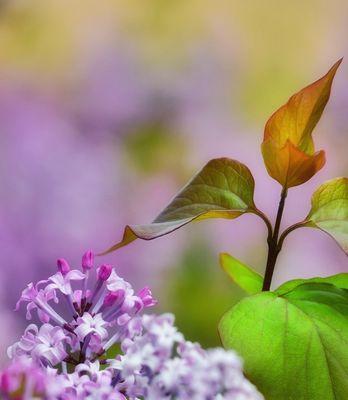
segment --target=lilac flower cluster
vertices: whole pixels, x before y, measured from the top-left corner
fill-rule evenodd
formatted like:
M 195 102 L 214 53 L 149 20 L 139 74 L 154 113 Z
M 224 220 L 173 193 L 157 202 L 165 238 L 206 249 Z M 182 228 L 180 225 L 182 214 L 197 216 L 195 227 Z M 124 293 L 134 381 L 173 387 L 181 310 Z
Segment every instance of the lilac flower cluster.
M 67 261 L 61 258 L 57 262 L 58 272 L 46 280 L 40 281 L 35 285 L 31 282 L 23 292 L 16 306 L 17 310 L 22 302 L 27 303 L 27 319 L 32 319 L 32 311 L 36 309 L 41 325 L 30 324 L 26 329 L 20 341 L 9 348 L 8 355 L 12 358 L 16 356 L 27 355 L 42 365 L 54 367 L 63 362 L 76 365 L 87 360 L 94 360 L 106 352 L 109 348 L 129 335 L 129 321 L 143 309 L 156 304 L 149 289 L 145 287 L 136 296 L 130 284 L 118 276 L 113 268 L 107 264 L 103 264 L 96 269 L 96 277 L 94 285 L 89 285 L 90 272 L 93 268 L 94 254 L 89 250 L 82 256 L 82 270 L 71 269 Z M 60 299 L 64 299 L 70 312 L 70 319 L 66 319 L 55 310 L 51 303 L 58 303 Z M 78 288 L 74 289 L 74 283 Z M 77 353 L 77 357 L 71 356 Z
M 241 359 L 232 351 L 226 351 L 222 349 L 203 350 L 199 344 L 186 341 L 183 336 L 174 325 L 174 317 L 170 314 L 157 315 L 145 315 L 138 320 L 141 320 L 142 332 L 135 336 L 132 340 L 128 338 L 124 339 L 121 347 L 124 354 L 109 362 L 111 367 L 119 371 L 122 379 L 117 387 L 125 392 L 129 399 L 148 399 L 213 400 L 259 400 L 263 399 L 252 384 L 244 377 Z
M 58 259 L 58 272 L 48 279 L 34 284 L 30 283 L 23 292 L 16 308 L 23 302 L 27 303 L 27 318 L 31 320 L 34 309 L 41 323 L 39 326 L 33 323 L 28 326 L 20 340 L 7 350 L 13 363 L 0 374 L 0 398 L 12 399 L 80 400 L 84 399 L 117 400 L 162 399 L 205 400 L 258 400 L 262 398 L 254 386 L 244 378 L 241 361 L 234 352 L 217 349 L 204 351 L 199 345 L 186 341 L 181 333 L 177 331 L 172 314 L 139 316 L 141 311 L 157 304 L 149 288 L 145 287 L 136 294 L 130 284 L 117 275 L 112 266 L 104 264 L 94 270 L 96 276 L 93 280 L 94 255 L 90 250 L 82 257 L 82 270 L 71 269 L 66 260 Z M 67 318 L 53 306 L 64 299 L 71 318 Z M 111 358 L 108 349 L 117 344 L 121 350 L 116 357 Z

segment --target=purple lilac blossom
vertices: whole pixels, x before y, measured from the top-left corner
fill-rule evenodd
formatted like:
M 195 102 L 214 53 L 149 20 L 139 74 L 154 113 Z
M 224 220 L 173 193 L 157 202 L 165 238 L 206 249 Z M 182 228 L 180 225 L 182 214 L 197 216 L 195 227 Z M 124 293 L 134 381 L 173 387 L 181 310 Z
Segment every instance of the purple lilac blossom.
M 15 360 L 6 368 L 0 371 L 0 398 L 8 400 L 10 399 L 19 400 L 31 400 L 36 399 L 55 400 L 59 396 L 61 391 L 60 387 L 60 383 L 55 377 L 55 372 L 53 374 L 37 365 L 32 359 L 25 357 L 20 357 Z
M 157 303 L 153 298 L 150 290 L 146 286 L 136 295 L 130 284 L 118 276 L 113 268 L 107 264 L 101 264 L 94 272 L 95 280 L 86 268 L 86 259 L 89 258 L 89 267 L 93 262 L 93 253 L 89 250 L 82 258 L 81 269 L 87 272 L 71 269 L 66 260 L 58 258 L 57 265 L 58 272 L 46 280 L 42 280 L 35 284 L 29 283 L 17 303 L 16 307 L 17 311 L 22 303 L 26 303 L 27 319 L 32 319 L 32 312 L 35 310 L 42 325 L 30 324 L 26 329 L 20 341 L 9 348 L 8 353 L 11 358 L 18 356 L 27 355 L 36 361 L 46 366 L 54 367 L 63 362 L 76 364 L 89 360 L 95 360 L 112 346 L 128 335 L 128 324 L 134 316 L 145 308 L 151 307 Z M 60 300 L 65 301 L 70 314 L 69 318 L 60 313 L 56 306 Z M 78 359 L 70 355 L 78 351 Z
M 74 373 L 64 373 L 58 374 L 57 370 L 48 367 L 43 368 L 28 357 L 19 357 L 0 373 L 0 393 L 1 399 L 12 400 L 100 400 L 126 400 L 125 396 L 112 386 L 112 376 L 110 372 L 106 370 L 102 371 L 98 361 L 92 364 L 88 362 L 78 365 Z
M 136 294 L 131 285 L 117 274 L 108 263 L 95 268 L 93 252 L 89 251 L 82 256 L 81 270 L 71 269 L 66 259 L 58 259 L 57 264 L 58 273 L 35 284 L 31 283 L 24 289 L 17 305 L 26 304 L 27 318 L 31 320 L 33 311 L 37 312 L 41 324 L 29 324 L 20 340 L 8 348 L 8 354 L 13 363 L 0 374 L 0 393 L 8 399 L 28 400 L 34 398 L 68 400 L 96 399 L 105 400 L 162 400 L 166 399 L 191 400 L 262 400 L 262 396 L 243 374 L 242 362 L 234 352 L 221 349 L 204 350 L 197 344 L 186 341 L 174 325 L 174 317 L 170 314 L 140 316 L 140 312 L 156 304 L 150 289 L 146 286 Z M 109 351 L 117 343 L 121 352 L 111 359 Z M 61 301 L 65 303 L 68 313 L 59 313 L 56 306 Z

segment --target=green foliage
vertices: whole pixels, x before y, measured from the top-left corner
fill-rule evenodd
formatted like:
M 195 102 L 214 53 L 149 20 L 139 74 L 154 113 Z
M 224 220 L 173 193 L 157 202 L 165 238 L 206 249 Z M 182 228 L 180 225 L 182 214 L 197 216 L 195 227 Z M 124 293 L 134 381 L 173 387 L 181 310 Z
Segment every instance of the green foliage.
M 280 232 L 281 222 L 288 190 L 306 182 L 325 165 L 325 151 L 315 151 L 312 133 L 322 114 L 330 96 L 333 79 L 342 60 L 338 60 L 323 77 L 296 93 L 270 117 L 266 124 L 262 149 L 265 166 L 270 176 L 281 184 L 282 188 L 276 219 L 273 225 L 265 214 L 256 207 L 254 201 L 254 179 L 248 168 L 240 162 L 226 158 L 212 159 L 193 177 L 151 224 L 126 226 L 122 240 L 109 249 L 105 253 L 113 251 L 138 239 L 151 240 L 170 233 L 191 222 L 212 218 L 234 219 L 245 213 L 257 214 L 265 223 L 268 231 L 268 255 L 264 279 L 252 269 L 233 257 L 225 253 L 220 256 L 221 267 L 239 287 L 252 296 L 242 300 L 225 314 L 219 324 L 220 336 L 225 347 L 235 349 L 244 358 L 247 375 L 258 387 L 268 400 L 346 400 L 348 396 L 348 274 L 340 274 L 326 278 L 300 279 L 287 282 L 273 292 L 268 292 L 278 255 L 288 234 L 299 227 L 312 227 L 322 230 L 334 238 L 346 253 L 348 253 L 348 178 L 336 178 L 321 185 L 312 196 L 311 209 L 306 218 Z M 210 291 L 213 286 L 207 268 L 201 273 L 204 261 L 193 272 L 190 289 L 177 284 L 180 294 L 191 294 L 185 302 L 185 316 L 189 306 L 205 307 L 205 315 L 212 315 L 218 308 L 218 295 Z M 193 327 L 203 326 L 192 321 Z
M 237 161 L 226 158 L 221 158 L 212 160 L 181 190 L 159 216 L 154 220 L 152 224 L 144 225 L 130 225 L 125 228 L 124 235 L 122 241 L 108 249 L 106 253 L 110 252 L 130 243 L 138 238 L 146 240 L 154 239 L 172 232 L 193 221 L 197 221 L 212 218 L 222 218 L 233 219 L 247 212 L 256 212 L 253 198 L 255 186 L 253 176 L 247 167 Z
M 274 266 L 285 237 L 294 229 L 305 226 L 318 228 L 328 233 L 340 244 L 344 251 L 348 252 L 348 189 L 347 178 L 340 178 L 328 182 L 320 187 L 314 194 L 312 200 L 312 209 L 306 220 L 288 227 L 279 238 L 279 229 L 288 188 L 302 184 L 309 180 L 325 163 L 324 151 L 315 152 L 312 132 L 319 120 L 330 97 L 332 83 L 338 68 L 342 60 L 338 60 L 324 76 L 293 95 L 289 100 L 272 115 L 266 123 L 262 151 L 265 164 L 270 176 L 278 181 L 283 186 L 281 206 L 278 213 L 274 230 L 268 218 L 254 205 L 254 179 L 248 168 L 239 162 L 228 158 L 213 159 L 204 166 L 173 199 L 151 224 L 139 225 L 126 225 L 122 240 L 112 246 L 101 254 L 112 252 L 138 239 L 151 240 L 170 233 L 193 221 L 215 218 L 233 219 L 245 213 L 254 213 L 263 219 L 267 226 L 270 255 L 268 268 L 273 273 Z M 150 135 L 157 144 L 156 130 L 150 130 Z M 266 289 L 270 285 L 267 281 Z
M 251 268 L 237 259 L 230 255 L 226 253 L 220 253 L 220 264 L 223 269 L 232 280 L 242 289 L 249 294 L 255 294 L 261 291 L 263 282 L 263 277 Z
M 292 290 L 298 286 L 304 283 L 329 283 L 334 285 L 342 289 L 348 289 L 348 273 L 341 273 L 326 277 L 316 277 L 308 279 L 297 279 L 288 281 L 279 286 L 275 291 L 278 295 L 282 295 Z
M 348 385 L 348 291 L 328 283 L 309 282 L 300 284 L 282 295 L 272 292 L 265 292 L 244 299 L 224 315 L 218 327 L 224 347 L 234 349 L 244 358 L 246 374 L 256 384 L 267 400 L 347 400 Z M 343 280 L 346 285 L 348 279 L 346 275 Z
M 348 178 L 337 178 L 326 182 L 319 187 L 314 193 L 312 197 L 312 207 L 309 214 L 306 219 L 306 226 L 318 228 L 332 236 L 347 254 L 348 252 Z

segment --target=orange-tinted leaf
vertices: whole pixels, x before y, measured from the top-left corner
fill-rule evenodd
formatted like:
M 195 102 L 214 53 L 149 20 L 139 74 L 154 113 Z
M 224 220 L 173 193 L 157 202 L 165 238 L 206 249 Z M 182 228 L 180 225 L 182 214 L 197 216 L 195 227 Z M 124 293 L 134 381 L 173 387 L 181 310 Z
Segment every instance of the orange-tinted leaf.
M 309 180 L 315 173 L 321 169 L 325 162 L 324 152 L 315 153 L 314 145 L 312 137 L 312 132 L 320 118 L 329 98 L 333 79 L 338 68 L 342 60 L 339 60 L 323 77 L 292 96 L 287 103 L 275 112 L 266 123 L 262 148 L 262 152 L 265 164 L 269 175 L 279 182 L 284 187 L 291 187 L 299 185 Z
M 237 161 L 226 158 L 222 158 L 212 160 L 178 193 L 172 201 L 151 224 L 143 225 L 130 225 L 126 226 L 122 240 L 110 248 L 105 253 L 111 252 L 132 242 L 138 238 L 146 240 L 150 240 L 167 234 L 193 221 L 197 221 L 212 218 L 222 218 L 233 219 L 247 212 L 254 212 L 256 209 L 253 198 L 254 190 L 254 180 L 252 175 L 248 168 Z
M 279 150 L 273 146 L 265 146 L 263 156 L 273 160 L 273 163 L 269 163 L 268 168 L 268 173 L 284 187 L 293 187 L 302 184 L 308 180 L 325 165 L 325 151 L 320 151 L 310 156 L 296 147 L 288 140 L 284 146 Z M 284 176 L 284 171 L 288 172 Z

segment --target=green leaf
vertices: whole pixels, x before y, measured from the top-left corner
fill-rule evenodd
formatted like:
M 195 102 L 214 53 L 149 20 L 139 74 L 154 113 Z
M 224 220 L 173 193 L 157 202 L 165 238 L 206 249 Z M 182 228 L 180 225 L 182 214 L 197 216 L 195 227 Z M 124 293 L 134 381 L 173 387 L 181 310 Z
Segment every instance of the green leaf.
M 223 269 L 232 280 L 241 288 L 249 294 L 256 294 L 262 290 L 263 281 L 263 277 L 251 268 L 232 256 L 227 253 L 220 253 L 220 264 Z
M 348 273 L 342 273 L 326 277 L 316 277 L 308 279 L 297 279 L 288 281 L 278 287 L 275 291 L 278 295 L 282 295 L 292 290 L 298 286 L 304 283 L 329 283 L 334 285 L 339 288 L 344 289 L 348 289 Z
M 317 228 L 329 234 L 340 246 L 347 255 L 348 253 L 348 178 L 341 177 L 333 179 L 322 184 L 313 194 L 311 203 L 312 205 L 310 212 L 305 221 L 306 222 L 305 226 Z
M 222 218 L 233 219 L 247 212 L 254 212 L 257 210 L 255 206 L 253 198 L 255 185 L 253 176 L 248 168 L 240 162 L 226 158 L 220 158 L 209 161 L 203 169 L 197 173 L 189 183 L 176 195 L 172 201 L 151 224 L 143 225 L 129 225 L 125 228 L 122 240 L 103 253 L 104 254 L 111 252 L 134 241 L 138 238 L 146 240 L 151 240 L 170 233 L 191 222 L 212 218 Z
M 305 283 L 282 295 L 271 292 L 264 292 L 244 299 L 224 315 L 219 324 L 219 331 L 224 347 L 235 349 L 245 361 L 245 371 L 248 376 L 264 395 L 267 400 L 346 400 L 348 396 L 348 291 L 327 283 Z

